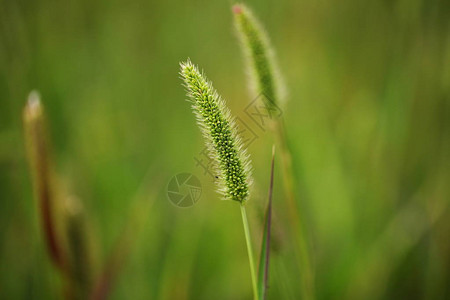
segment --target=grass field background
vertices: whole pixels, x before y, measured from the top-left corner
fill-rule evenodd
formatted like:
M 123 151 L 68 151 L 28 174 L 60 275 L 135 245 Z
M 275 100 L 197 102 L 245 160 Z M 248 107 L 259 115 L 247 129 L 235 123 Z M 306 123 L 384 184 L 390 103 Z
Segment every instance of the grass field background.
M 0 6 L 0 299 L 60 299 L 62 283 L 45 250 L 27 163 L 21 114 L 30 90 L 40 91 L 53 146 L 53 156 L 61 187 L 80 198 L 86 208 L 89 234 L 93 242 L 93 274 L 97 276 L 128 225 L 126 244 L 129 250 L 112 289 L 111 299 L 251 299 L 251 284 L 238 204 L 219 200 L 212 181 L 194 161 L 204 146 L 179 77 L 179 62 L 189 58 L 201 67 L 227 102 L 234 115 L 241 115 L 253 98 L 249 96 L 243 60 L 232 22 L 231 1 L 49 1 L 1 1 Z M 316 299 L 449 299 L 450 291 L 450 5 L 443 0 L 375 1 L 292 1 L 247 1 L 270 35 L 289 94 L 282 110 L 292 151 L 299 205 L 315 268 Z M 275 177 L 273 244 L 269 299 L 299 299 L 299 272 L 292 262 L 293 254 L 280 168 Z M 250 146 L 255 182 L 248 209 L 256 250 L 259 245 L 269 179 L 270 154 L 274 138 L 270 132 L 255 128 L 258 137 Z M 195 174 L 204 187 L 199 202 L 191 208 L 181 209 L 169 203 L 166 193 L 169 180 L 181 171 Z

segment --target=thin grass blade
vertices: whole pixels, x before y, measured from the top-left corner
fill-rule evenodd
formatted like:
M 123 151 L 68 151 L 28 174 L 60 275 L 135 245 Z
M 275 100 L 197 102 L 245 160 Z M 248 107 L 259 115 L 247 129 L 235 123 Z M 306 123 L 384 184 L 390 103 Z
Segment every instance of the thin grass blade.
M 258 294 L 260 300 L 266 299 L 266 294 L 268 287 L 269 264 L 270 260 L 270 251 L 271 229 L 272 207 L 273 182 L 274 174 L 274 165 L 275 147 L 273 147 L 272 152 L 271 170 L 270 179 L 269 191 L 268 196 L 268 202 L 265 215 L 265 221 L 263 231 L 263 236 L 262 241 L 260 258 L 258 276 Z

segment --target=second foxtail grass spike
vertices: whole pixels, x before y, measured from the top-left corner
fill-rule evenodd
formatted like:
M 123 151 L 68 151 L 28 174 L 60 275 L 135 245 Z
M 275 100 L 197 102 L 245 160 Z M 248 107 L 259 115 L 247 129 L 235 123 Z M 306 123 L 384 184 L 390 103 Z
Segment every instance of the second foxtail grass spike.
M 47 130 L 44 110 L 38 93 L 34 90 L 30 94 L 23 113 L 23 119 L 27 152 L 28 152 L 31 175 L 36 196 L 38 211 L 45 242 L 50 259 L 65 282 L 64 287 L 64 296 L 68 299 L 85 299 L 90 291 L 91 263 L 91 251 L 87 237 L 89 231 L 85 227 L 81 204 L 78 199 L 71 197 L 65 197 L 60 179 L 54 169 L 50 148 L 50 141 Z
M 249 8 L 242 4 L 237 4 L 233 6 L 234 19 L 238 34 L 250 73 L 249 84 L 253 92 L 252 98 L 262 94 L 267 111 L 275 111 L 281 107 L 284 97 L 284 88 L 271 46 L 267 35 L 258 21 Z M 287 200 L 290 222 L 295 238 L 297 259 L 302 278 L 302 290 L 303 298 L 308 299 L 314 299 L 314 281 L 313 270 L 309 252 L 307 240 L 303 226 L 298 204 L 295 195 L 295 185 L 294 174 L 292 164 L 292 158 L 287 139 L 284 124 L 282 119 L 278 119 L 272 123 L 274 132 L 280 146 L 281 159 L 282 163 L 282 170 L 284 181 L 284 188 Z
M 56 212 L 58 205 L 54 188 L 55 183 L 52 163 L 44 113 L 39 94 L 37 91 L 32 91 L 29 95 L 28 100 L 23 112 L 23 121 L 25 133 L 26 146 L 28 154 L 31 173 L 43 233 L 50 258 L 57 268 L 63 273 L 67 272 L 66 258 L 62 241 L 57 231 Z
M 276 106 L 281 106 L 284 99 L 285 89 L 275 58 L 274 52 L 270 44 L 269 38 L 262 27 L 249 8 L 243 4 L 235 4 L 233 8 L 235 26 L 237 30 L 239 39 L 242 45 L 243 52 L 246 57 L 246 62 L 250 79 L 249 79 L 252 97 L 257 97 L 261 92 L 264 96 L 265 105 L 268 111 L 276 110 Z

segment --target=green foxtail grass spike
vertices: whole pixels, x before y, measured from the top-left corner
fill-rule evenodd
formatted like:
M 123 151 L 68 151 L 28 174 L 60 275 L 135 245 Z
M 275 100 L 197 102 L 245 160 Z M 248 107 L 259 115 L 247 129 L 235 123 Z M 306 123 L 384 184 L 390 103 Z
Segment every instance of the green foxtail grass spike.
M 229 111 L 225 104 L 224 100 L 220 97 L 205 76 L 189 60 L 181 64 L 181 76 L 184 81 L 188 96 L 192 103 L 192 108 L 202 132 L 207 142 L 207 146 L 213 162 L 215 163 L 216 173 L 219 180 L 219 192 L 227 199 L 240 202 L 241 212 L 249 259 L 254 299 L 258 299 L 258 294 L 251 239 L 245 207 L 245 202 L 249 199 L 250 172 L 249 159 L 244 149 L 242 148 L 240 139 L 237 135 L 237 129 Z
M 207 142 L 208 149 L 216 168 L 216 173 L 219 180 L 219 192 L 227 199 L 237 201 L 243 204 L 249 198 L 250 172 L 250 166 L 248 157 L 237 134 L 237 129 L 226 106 L 224 101 L 218 94 L 206 77 L 189 60 L 181 64 L 181 76 L 184 81 L 188 96 L 192 103 L 192 108 L 202 132 Z
M 63 251 L 62 243 L 57 233 L 55 221 L 55 212 L 56 208 L 55 195 L 53 188 L 54 183 L 52 165 L 50 155 L 48 138 L 45 123 L 44 113 L 38 92 L 32 91 L 29 95 L 28 100 L 23 112 L 23 119 L 25 134 L 26 144 L 33 184 L 38 204 L 38 208 L 45 240 L 50 257 L 54 264 L 63 272 L 67 271 Z
M 265 105 L 269 112 L 276 108 L 274 106 L 279 106 L 283 99 L 284 90 L 273 52 L 268 38 L 265 32 L 250 10 L 244 4 L 237 4 L 233 6 L 234 20 L 238 35 L 242 45 L 242 48 L 246 56 L 246 63 L 248 66 L 252 92 L 252 97 L 257 97 L 260 93 L 264 94 Z

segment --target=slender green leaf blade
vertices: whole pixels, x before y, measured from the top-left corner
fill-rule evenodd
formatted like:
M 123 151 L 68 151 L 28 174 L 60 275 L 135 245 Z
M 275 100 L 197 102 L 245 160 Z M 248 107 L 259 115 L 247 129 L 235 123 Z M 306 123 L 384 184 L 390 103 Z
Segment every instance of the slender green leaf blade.
M 272 154 L 270 181 L 268 197 L 268 202 L 265 215 L 265 220 L 264 224 L 260 258 L 258 276 L 258 291 L 259 299 L 265 299 L 268 286 L 269 265 L 270 255 L 271 224 L 272 212 L 272 201 L 273 187 L 274 167 L 274 163 L 275 147 L 273 147 Z

